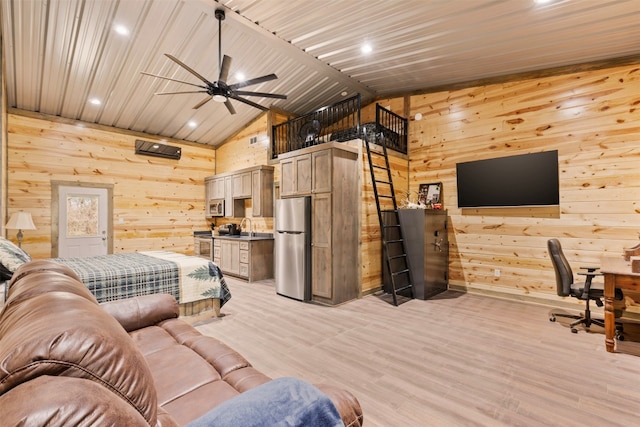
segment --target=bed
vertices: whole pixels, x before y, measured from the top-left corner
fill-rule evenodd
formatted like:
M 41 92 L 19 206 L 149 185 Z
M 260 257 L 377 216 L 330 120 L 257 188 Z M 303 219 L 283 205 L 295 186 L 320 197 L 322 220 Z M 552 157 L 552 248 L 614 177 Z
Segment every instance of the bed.
M 168 251 L 146 251 L 144 252 L 123 253 L 79 258 L 53 258 L 52 260 L 69 267 L 74 270 L 100 303 L 142 295 L 158 293 L 167 293 L 175 297 L 180 305 L 181 315 L 192 315 L 211 310 L 219 317 L 221 307 L 232 297 L 223 276 L 216 264 L 203 258 L 185 255 Z M 8 280 L 19 265 L 30 260 L 30 256 L 6 239 L 0 238 L 0 274 L 4 280 Z

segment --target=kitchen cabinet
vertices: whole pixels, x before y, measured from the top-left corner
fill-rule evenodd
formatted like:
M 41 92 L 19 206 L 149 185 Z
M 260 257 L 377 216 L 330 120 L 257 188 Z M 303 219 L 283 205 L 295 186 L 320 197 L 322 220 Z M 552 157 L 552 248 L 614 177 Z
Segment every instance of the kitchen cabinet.
M 274 278 L 274 273 L 273 266 L 274 238 L 262 238 L 254 239 L 214 237 L 213 261 L 217 264 L 224 274 L 228 274 L 248 280 L 250 282 Z
M 281 197 L 308 195 L 311 191 L 311 154 L 305 154 L 281 160 L 281 170 L 280 193 Z
M 273 192 L 274 172 L 273 168 L 261 168 L 251 171 L 252 183 L 252 191 L 251 195 L 252 199 L 252 217 L 273 217 Z
M 214 176 L 205 178 L 205 207 L 206 217 L 209 218 L 213 217 L 212 213 L 210 209 L 210 205 L 212 200 L 220 200 L 224 199 L 224 178 L 215 178 Z
M 206 181 L 209 188 L 208 192 L 211 199 L 224 199 L 225 192 L 224 185 L 224 178 L 207 178 Z
M 229 175 L 224 177 L 225 198 L 224 217 L 231 218 L 244 216 L 244 205 L 239 202 L 238 200 L 233 198 L 233 175 Z
M 323 150 L 312 153 L 311 184 L 311 192 L 313 193 L 332 192 L 332 150 Z
M 233 198 L 250 198 L 252 191 L 252 172 L 244 172 L 232 175 L 233 185 Z
M 245 200 L 250 199 L 252 207 L 251 217 L 273 217 L 273 193 L 274 167 L 261 165 L 237 171 L 219 174 L 205 178 L 205 202 L 207 217 L 211 217 L 208 207 L 212 199 L 225 200 L 224 216 L 228 218 L 240 218 L 245 216 Z
M 359 272 L 357 266 L 359 262 L 359 177 L 358 149 L 346 145 L 327 143 L 281 155 L 281 197 L 296 197 L 311 194 L 312 211 L 311 216 L 312 236 L 311 256 L 312 260 L 311 273 L 312 299 L 317 302 L 331 305 L 338 304 L 359 297 Z M 302 174 L 300 168 L 305 168 Z
M 236 240 L 226 240 L 214 239 L 214 241 L 220 241 L 220 258 L 218 264 L 224 273 L 238 275 L 240 272 L 240 253 L 239 255 L 240 242 Z
M 314 296 L 330 299 L 332 298 L 332 279 L 331 274 L 325 274 L 331 271 L 332 258 L 331 207 L 331 193 L 316 194 L 312 199 L 312 220 L 311 225 L 312 231 L 311 235 L 312 243 L 311 251 L 312 291 Z

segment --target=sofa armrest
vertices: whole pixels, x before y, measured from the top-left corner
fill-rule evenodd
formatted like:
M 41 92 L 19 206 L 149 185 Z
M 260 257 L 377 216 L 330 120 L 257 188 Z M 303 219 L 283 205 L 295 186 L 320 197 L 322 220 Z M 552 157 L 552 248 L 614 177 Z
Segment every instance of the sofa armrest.
M 128 332 L 155 325 L 164 320 L 179 317 L 179 307 L 177 302 L 174 297 L 168 294 L 154 294 L 108 302 L 100 304 L 103 309 L 117 320 L 124 328 Z
M 361 427 L 363 424 L 363 413 L 360 404 L 353 394 L 346 390 L 333 385 L 325 384 L 314 384 L 317 388 L 331 399 L 341 417 L 345 427 Z

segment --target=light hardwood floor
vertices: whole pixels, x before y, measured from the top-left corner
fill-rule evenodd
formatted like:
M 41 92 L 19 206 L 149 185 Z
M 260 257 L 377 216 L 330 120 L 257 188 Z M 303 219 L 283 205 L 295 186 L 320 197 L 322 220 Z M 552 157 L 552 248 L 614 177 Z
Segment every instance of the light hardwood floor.
M 194 324 L 203 333 L 220 339 L 245 356 L 256 368 L 273 377 L 296 376 L 315 383 L 326 382 L 342 386 L 352 392 L 362 404 L 366 427 L 413 426 L 631 426 L 640 423 L 640 358 L 630 354 L 606 353 L 603 334 L 582 332 L 573 335 L 563 324 L 548 322 L 549 307 L 476 295 L 449 292 L 428 301 L 412 300 L 396 308 L 373 295 L 335 307 L 306 304 L 276 295 L 273 281 L 247 283 L 227 277 L 232 298 L 221 310 L 225 317 L 198 321 Z

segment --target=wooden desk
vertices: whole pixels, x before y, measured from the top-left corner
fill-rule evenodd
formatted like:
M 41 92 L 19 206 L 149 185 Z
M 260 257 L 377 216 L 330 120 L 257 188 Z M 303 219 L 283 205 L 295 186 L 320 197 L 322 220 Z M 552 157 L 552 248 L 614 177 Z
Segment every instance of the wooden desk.
M 615 316 L 613 307 L 615 288 L 634 290 L 640 290 L 640 273 L 634 273 L 631 269 L 631 263 L 627 261 L 621 256 L 617 257 L 608 257 L 602 258 L 600 271 L 604 274 L 605 330 L 605 339 L 606 349 L 609 353 L 614 351 Z

